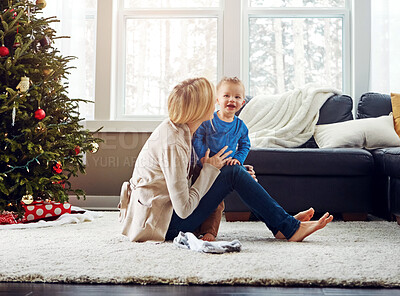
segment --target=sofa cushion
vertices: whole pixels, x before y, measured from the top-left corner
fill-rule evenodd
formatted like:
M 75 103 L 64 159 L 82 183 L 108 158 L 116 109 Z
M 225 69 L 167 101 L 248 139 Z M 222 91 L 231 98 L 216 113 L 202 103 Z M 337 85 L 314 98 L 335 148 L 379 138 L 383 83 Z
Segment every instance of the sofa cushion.
M 370 92 L 362 95 L 359 101 L 357 109 L 357 114 L 356 118 L 365 118 L 378 117 L 384 115 L 388 115 L 391 111 L 392 113 L 391 99 L 389 95 L 377 93 Z
M 362 149 L 343 148 L 327 149 L 281 148 L 266 148 L 262 149 L 251 149 L 245 162 L 254 166 L 257 175 L 315 175 L 319 176 L 330 175 L 349 175 L 367 175 L 373 172 L 374 162 L 372 155 L 369 151 Z
M 321 108 L 319 114 L 319 119 L 316 125 L 324 124 L 328 124 L 332 123 L 341 122 L 353 119 L 353 112 L 352 114 L 353 103 L 351 97 L 344 95 L 334 95 L 329 98 Z
M 394 147 L 392 148 L 385 148 L 373 150 L 371 152 L 374 158 L 376 168 L 379 173 L 387 176 L 399 178 L 400 176 L 400 147 Z
M 394 130 L 393 117 L 391 114 L 386 116 L 381 116 L 377 118 L 366 118 L 344 122 L 317 126 L 315 130 L 314 137 L 316 142 L 320 148 L 335 148 L 339 147 L 362 148 L 367 148 L 371 149 L 389 147 L 395 147 L 400 146 L 400 139 Z

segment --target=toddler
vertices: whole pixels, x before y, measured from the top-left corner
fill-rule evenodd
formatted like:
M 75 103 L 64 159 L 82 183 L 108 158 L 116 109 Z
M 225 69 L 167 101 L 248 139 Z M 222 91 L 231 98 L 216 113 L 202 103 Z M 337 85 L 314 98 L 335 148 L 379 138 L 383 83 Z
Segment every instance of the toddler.
M 224 77 L 217 85 L 217 102 L 220 107 L 218 111 L 214 112 L 214 116 L 212 120 L 203 122 L 201 126 L 196 131 L 193 138 L 193 145 L 199 159 L 203 158 L 208 148 L 210 151 L 210 156 L 212 156 L 222 149 L 223 147 L 228 146 L 227 151 L 232 151 L 232 159 L 227 162 L 227 165 L 243 165 L 244 161 L 247 156 L 250 149 L 250 141 L 248 135 L 248 129 L 242 120 L 238 118 L 235 114 L 245 104 L 245 89 L 243 83 L 236 77 L 232 78 L 228 77 Z M 199 233 L 203 235 L 203 240 L 213 241 L 218 231 L 220 221 L 224 207 L 223 201 L 215 211 L 200 227 Z

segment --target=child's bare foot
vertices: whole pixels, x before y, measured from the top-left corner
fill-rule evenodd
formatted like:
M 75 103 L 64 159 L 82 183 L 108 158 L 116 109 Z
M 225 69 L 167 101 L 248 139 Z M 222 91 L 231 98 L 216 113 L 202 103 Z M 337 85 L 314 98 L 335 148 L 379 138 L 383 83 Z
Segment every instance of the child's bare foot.
M 214 235 L 210 233 L 206 233 L 201 239 L 205 241 L 215 241 L 216 239 Z
M 295 218 L 301 222 L 303 222 L 310 221 L 312 218 L 315 212 L 313 208 L 308 208 L 310 209 L 297 213 L 299 214 L 294 215 L 294 219 Z M 279 231 L 275 236 L 275 238 L 280 239 L 285 239 L 285 236 Z
M 310 235 L 316 231 L 321 229 L 323 228 L 329 223 L 333 220 L 333 216 L 331 215 L 327 212 L 317 221 L 311 221 L 301 222 L 299 228 L 295 233 L 289 240 L 289 241 L 294 242 L 299 242 L 303 241 L 306 237 Z

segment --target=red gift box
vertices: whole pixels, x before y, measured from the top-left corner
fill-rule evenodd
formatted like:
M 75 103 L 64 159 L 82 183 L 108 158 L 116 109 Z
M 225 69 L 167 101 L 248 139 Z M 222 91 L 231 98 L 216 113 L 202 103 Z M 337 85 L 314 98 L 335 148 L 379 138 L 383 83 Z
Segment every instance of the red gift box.
M 2 212 L 4 213 L 0 213 L 0 225 L 7 224 L 17 224 L 17 215 L 11 212 Z
M 34 202 L 28 205 L 24 204 L 22 205 L 25 211 L 22 221 L 24 223 L 31 222 L 43 219 L 49 220 L 50 219 L 56 218 L 63 214 L 67 213 L 71 213 L 71 205 L 68 203 L 61 203 L 52 201 L 48 202 L 44 202 L 40 201 L 41 202 Z

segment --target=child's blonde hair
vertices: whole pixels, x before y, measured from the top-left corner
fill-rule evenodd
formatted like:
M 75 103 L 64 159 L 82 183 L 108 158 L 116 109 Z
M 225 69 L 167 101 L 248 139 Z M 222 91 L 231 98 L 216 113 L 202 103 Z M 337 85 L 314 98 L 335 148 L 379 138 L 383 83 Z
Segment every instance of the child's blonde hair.
M 209 112 L 215 108 L 215 90 L 213 84 L 205 78 L 201 77 L 199 78 L 187 79 L 175 86 L 168 98 L 168 111 L 170 120 L 177 124 L 183 124 L 197 121 L 201 119 Z
M 240 85 L 243 90 L 243 98 L 245 95 L 245 87 L 241 80 L 237 77 L 227 77 L 225 76 L 219 81 L 216 87 L 217 91 L 219 90 L 223 83 L 230 83 Z

